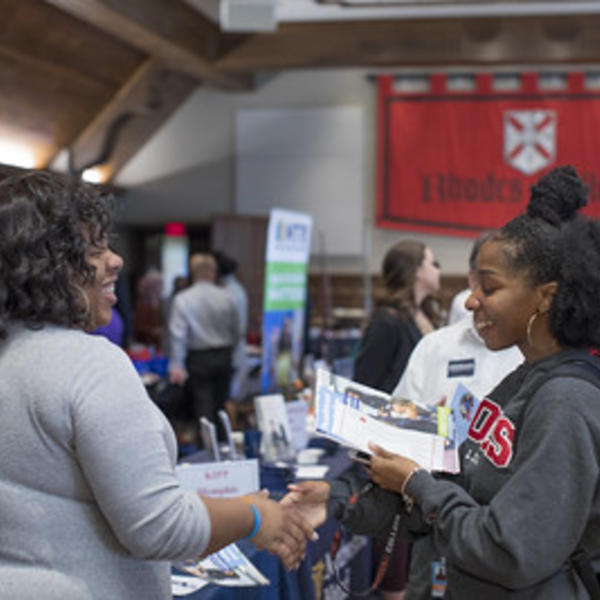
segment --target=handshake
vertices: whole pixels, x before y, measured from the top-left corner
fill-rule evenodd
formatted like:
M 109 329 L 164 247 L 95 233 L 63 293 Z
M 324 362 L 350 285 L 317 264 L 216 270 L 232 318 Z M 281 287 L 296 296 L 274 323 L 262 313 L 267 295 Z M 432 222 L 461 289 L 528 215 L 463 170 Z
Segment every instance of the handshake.
M 265 549 L 271 553 L 278 555 L 287 569 L 296 569 L 305 555 L 307 540 L 315 541 L 319 538 L 315 529 L 326 521 L 327 513 L 327 503 L 330 492 L 330 484 L 324 481 L 307 481 L 296 484 L 290 485 L 288 494 L 278 503 L 268 499 L 266 491 L 256 493 L 247 497 L 257 508 L 260 514 L 260 527 L 251 540 L 258 549 Z
M 250 496 L 260 512 L 260 527 L 252 540 L 257 547 L 278 555 L 287 568 L 296 568 L 305 555 L 307 539 L 314 541 L 318 538 L 315 529 L 327 519 L 327 506 L 331 491 L 330 482 L 320 481 L 305 481 L 288 486 L 289 493 L 278 503 L 268 500 L 263 492 Z M 366 471 L 370 479 L 380 491 L 376 494 L 384 504 L 374 505 L 383 508 L 391 505 L 393 499 L 399 499 L 404 493 L 409 479 L 422 468 L 414 461 L 406 457 L 391 453 L 370 442 L 369 447 L 372 452 Z M 362 522 L 355 523 L 355 528 L 374 531 L 378 528 L 362 513 L 356 517 Z M 375 515 L 375 521 L 385 523 L 383 512 Z

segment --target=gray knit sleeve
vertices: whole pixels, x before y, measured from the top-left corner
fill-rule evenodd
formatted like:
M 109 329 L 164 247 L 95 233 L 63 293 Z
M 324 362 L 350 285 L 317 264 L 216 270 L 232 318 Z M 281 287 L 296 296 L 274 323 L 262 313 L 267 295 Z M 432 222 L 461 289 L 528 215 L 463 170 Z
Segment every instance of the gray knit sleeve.
M 197 494 L 184 491 L 179 484 L 174 471 L 175 457 L 173 432 L 163 416 L 148 397 L 140 380 L 127 356 L 118 348 L 103 340 L 87 350 L 79 366 L 78 375 L 72 383 L 71 416 L 75 454 L 88 481 L 98 505 L 121 544 L 134 556 L 152 559 L 176 559 L 194 557 L 202 553 L 210 539 L 210 520 L 206 508 Z

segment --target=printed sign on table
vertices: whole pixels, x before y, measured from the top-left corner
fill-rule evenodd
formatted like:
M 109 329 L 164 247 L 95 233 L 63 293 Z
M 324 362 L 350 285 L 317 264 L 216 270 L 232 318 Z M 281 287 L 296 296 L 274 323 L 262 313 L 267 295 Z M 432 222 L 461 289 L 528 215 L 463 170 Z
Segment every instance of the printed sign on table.
M 262 432 L 261 445 L 261 453 L 264 459 L 269 462 L 290 459 L 294 456 L 294 449 L 292 445 L 291 432 L 283 394 L 268 394 L 254 397 L 254 404 L 258 428 Z
M 244 460 L 225 462 L 195 463 L 182 463 L 176 466 L 176 474 L 183 488 L 205 496 L 216 497 L 233 497 L 256 492 L 259 488 L 259 466 L 257 458 Z
M 172 594 L 178 596 L 188 595 L 210 583 L 226 586 L 258 586 L 268 585 L 269 581 L 248 559 L 235 544 L 231 544 L 201 560 L 189 560 L 174 562 L 174 566 L 180 573 L 172 573 Z M 259 468 L 257 458 L 239 461 L 210 463 L 183 463 L 176 466 L 176 474 L 183 488 L 205 496 L 216 497 L 230 497 L 243 495 L 259 491 Z

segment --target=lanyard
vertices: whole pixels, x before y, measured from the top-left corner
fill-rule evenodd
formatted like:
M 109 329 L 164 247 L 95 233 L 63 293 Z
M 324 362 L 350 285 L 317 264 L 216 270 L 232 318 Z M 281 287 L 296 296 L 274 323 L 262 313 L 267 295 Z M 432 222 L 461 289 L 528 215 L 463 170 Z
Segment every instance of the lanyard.
M 330 564 L 335 576 L 337 584 L 347 595 L 363 597 L 368 595 L 378 588 L 387 570 L 395 544 L 399 529 L 401 514 L 397 513 L 394 518 L 390 532 L 388 534 L 383 555 L 380 560 L 373 583 L 368 588 L 357 591 L 353 591 L 344 584 L 341 579 L 335 561 L 342 539 L 342 530 L 338 529 L 334 535 L 329 556 Z M 360 496 L 365 494 L 371 490 L 374 486 L 373 482 L 368 482 L 360 491 L 352 495 L 349 500 L 349 504 L 356 504 Z

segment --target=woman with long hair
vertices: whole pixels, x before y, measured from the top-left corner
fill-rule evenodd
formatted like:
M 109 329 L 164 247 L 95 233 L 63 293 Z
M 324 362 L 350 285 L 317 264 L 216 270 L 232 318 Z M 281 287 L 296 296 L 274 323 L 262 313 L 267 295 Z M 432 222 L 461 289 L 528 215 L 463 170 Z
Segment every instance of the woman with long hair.
M 402 240 L 388 250 L 381 265 L 386 294 L 372 315 L 365 331 L 355 363 L 353 379 L 357 382 L 390 393 L 401 378 L 411 353 L 422 336 L 436 328 L 436 315 L 432 310 L 431 295 L 438 291 L 440 282 L 440 269 L 432 250 L 423 243 L 413 240 Z M 392 563 L 382 583 L 382 588 L 386 600 L 400 599 L 407 582 L 410 559 L 410 543 L 398 540 L 391 559 Z M 377 564 L 384 552 L 385 540 L 374 539 L 374 560 Z
M 412 350 L 422 336 L 436 327 L 438 317 L 432 309 L 431 295 L 438 291 L 440 282 L 440 269 L 432 250 L 420 241 L 404 240 L 397 243 L 387 251 L 382 264 L 382 274 L 385 287 L 385 295 L 372 315 L 365 331 L 354 366 L 354 380 L 386 392 L 391 392 L 401 377 Z

